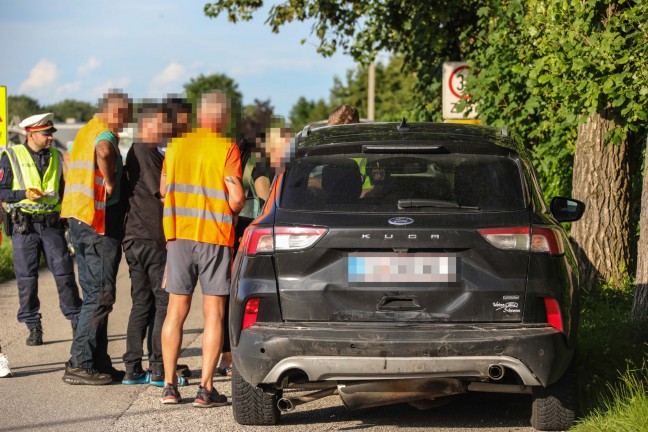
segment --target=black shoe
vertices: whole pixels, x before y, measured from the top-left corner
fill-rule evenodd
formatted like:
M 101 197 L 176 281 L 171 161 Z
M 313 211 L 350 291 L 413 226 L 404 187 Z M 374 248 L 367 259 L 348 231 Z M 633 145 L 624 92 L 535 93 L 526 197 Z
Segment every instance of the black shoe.
M 26 340 L 26 345 L 31 346 L 38 346 L 43 345 L 43 340 L 42 336 L 43 334 L 42 328 L 43 327 L 40 326 L 30 329 L 30 334 L 28 338 Z
M 126 374 L 125 371 L 115 369 L 115 368 L 111 366 L 108 368 L 101 368 L 99 369 L 100 373 L 105 374 L 111 376 L 113 382 L 122 382 Z
M 193 403 L 193 407 L 206 408 L 228 405 L 228 400 L 226 396 L 218 393 L 215 388 L 211 391 L 207 391 L 204 387 L 200 386 L 198 392 Z
M 122 384 L 144 384 L 149 382 L 150 376 L 148 372 L 140 370 L 132 373 L 126 372 L 122 381 Z
M 177 387 L 171 384 L 165 384 L 163 391 L 161 401 L 164 404 L 178 404 L 181 399 L 180 393 L 178 392 Z
M 65 372 L 62 378 L 63 381 L 69 384 L 80 385 L 103 385 L 110 384 L 113 379 L 109 374 L 104 374 L 93 368 L 72 367 L 69 362 L 66 363 Z

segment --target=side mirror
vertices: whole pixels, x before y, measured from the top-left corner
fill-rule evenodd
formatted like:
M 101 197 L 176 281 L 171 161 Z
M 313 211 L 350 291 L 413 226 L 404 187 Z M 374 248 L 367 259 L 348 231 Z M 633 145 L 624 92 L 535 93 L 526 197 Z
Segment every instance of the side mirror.
M 561 197 L 555 197 L 551 199 L 550 210 L 553 216 L 560 222 L 571 222 L 578 221 L 582 216 L 585 209 L 585 205 L 583 202 L 573 199 Z

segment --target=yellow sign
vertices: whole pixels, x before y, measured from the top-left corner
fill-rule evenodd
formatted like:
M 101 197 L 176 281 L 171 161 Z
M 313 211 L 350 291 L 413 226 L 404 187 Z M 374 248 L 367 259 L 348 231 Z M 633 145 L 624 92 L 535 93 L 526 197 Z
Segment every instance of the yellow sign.
M 9 123 L 7 108 L 7 95 L 5 86 L 0 86 L 0 146 L 6 146 L 8 142 L 7 131 L 8 121 Z

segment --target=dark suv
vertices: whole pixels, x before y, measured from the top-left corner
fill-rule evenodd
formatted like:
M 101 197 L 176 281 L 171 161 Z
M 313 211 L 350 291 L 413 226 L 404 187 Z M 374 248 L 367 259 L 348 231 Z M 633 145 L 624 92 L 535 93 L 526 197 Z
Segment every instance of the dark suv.
M 555 197 L 548 210 L 524 144 L 503 130 L 488 127 L 456 124 L 408 123 L 375 123 L 306 129 L 295 137 L 295 157 L 284 173 L 277 176 L 262 214 L 247 228 L 233 268 L 230 326 L 234 359 L 232 393 L 234 418 L 241 424 L 277 424 L 281 412 L 290 411 L 294 406 L 324 396 L 339 395 L 349 409 L 406 402 L 423 408 L 444 397 L 472 391 L 532 394 L 533 403 L 531 424 L 539 430 L 566 430 L 574 420 L 576 384 L 573 365 L 578 314 L 578 267 L 567 236 L 559 222 L 579 220 L 585 208 L 580 201 Z M 313 393 L 284 399 L 283 389 L 310 389 Z

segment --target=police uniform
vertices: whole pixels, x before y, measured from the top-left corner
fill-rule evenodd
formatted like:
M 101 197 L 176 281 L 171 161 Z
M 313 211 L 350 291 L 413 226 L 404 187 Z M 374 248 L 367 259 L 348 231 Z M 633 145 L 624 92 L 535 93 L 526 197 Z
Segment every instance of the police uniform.
M 28 140 L 27 144 L 14 146 L 3 151 L 0 160 L 0 200 L 6 203 L 7 217 L 11 217 L 13 227 L 11 232 L 13 248 L 14 269 L 19 291 L 19 300 L 18 321 L 26 324 L 31 333 L 26 341 L 28 345 L 42 345 L 42 332 L 40 306 L 38 295 L 38 266 L 41 254 L 44 254 L 49 268 L 54 276 L 58 292 L 60 309 L 75 330 L 81 306 L 81 301 L 74 273 L 73 262 L 69 252 L 60 215 L 61 202 L 64 186 L 62 156 L 53 148 L 44 142 L 40 150 Z M 44 136 L 51 135 L 56 131 L 52 123 L 53 113 L 33 115 L 19 124 L 29 133 L 39 133 Z

